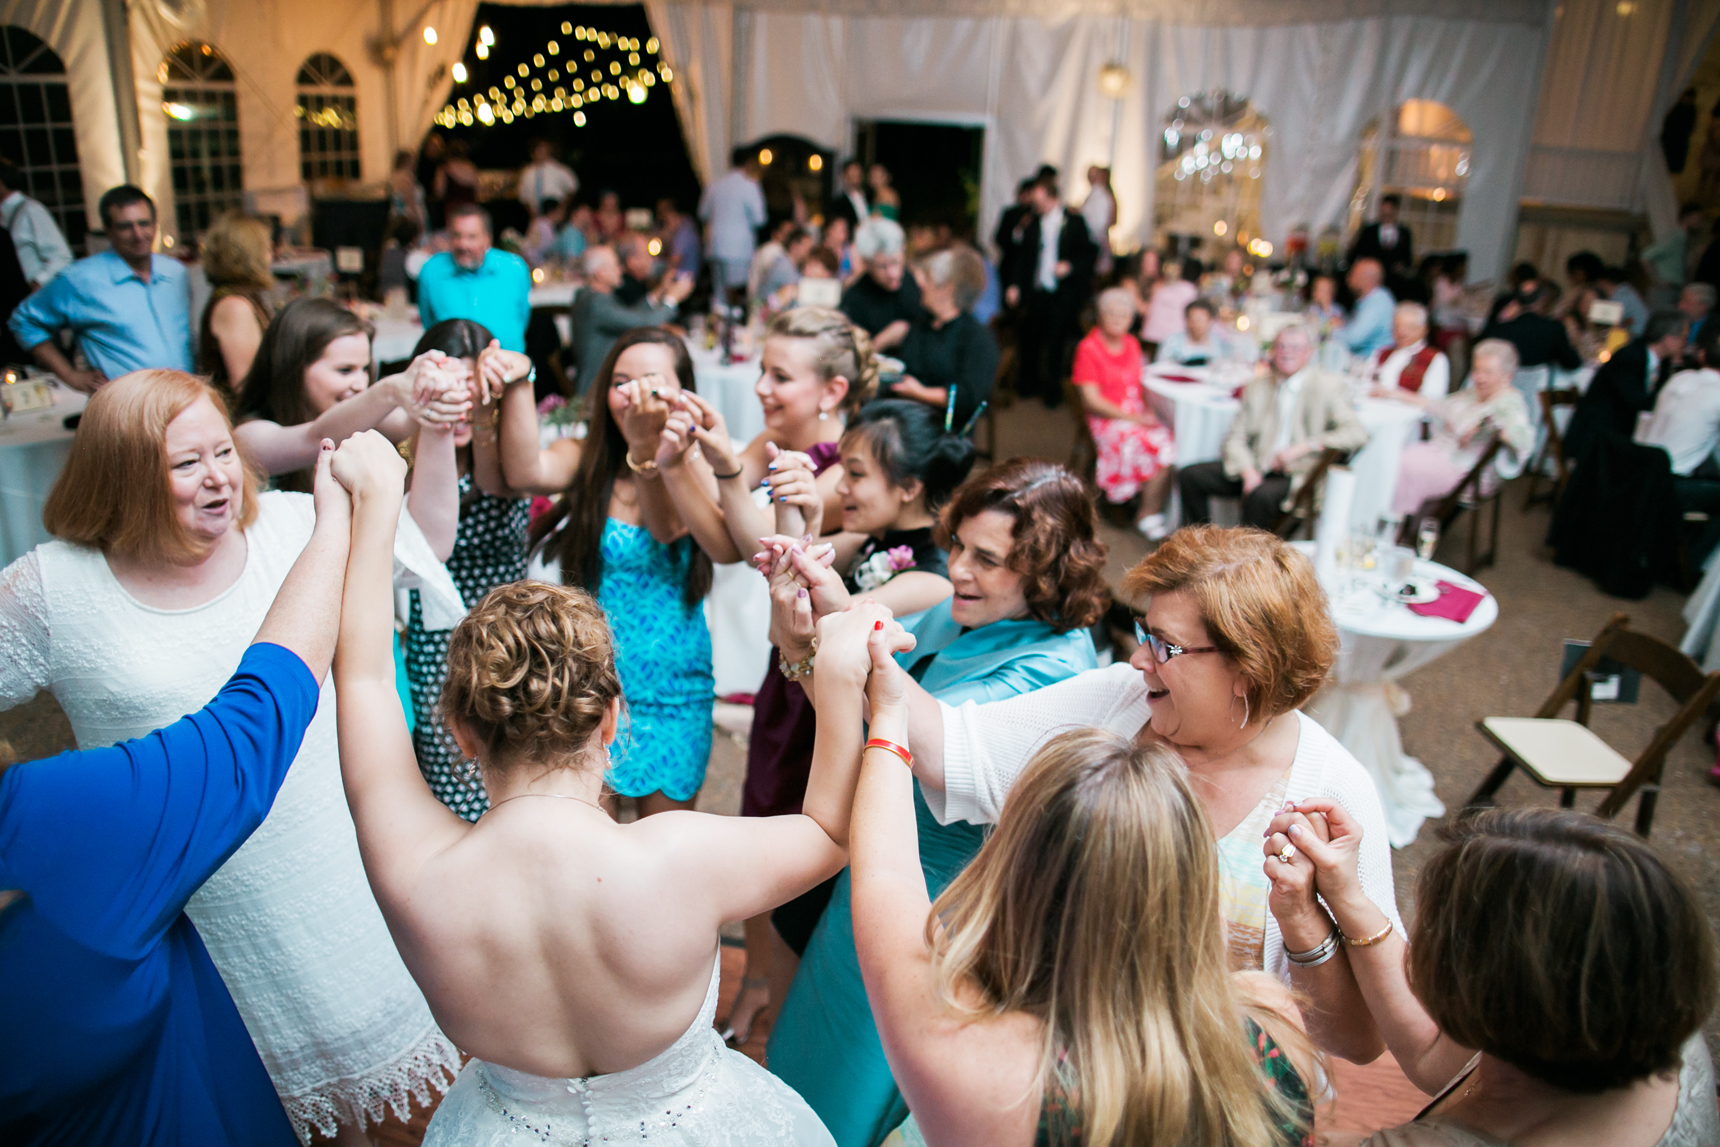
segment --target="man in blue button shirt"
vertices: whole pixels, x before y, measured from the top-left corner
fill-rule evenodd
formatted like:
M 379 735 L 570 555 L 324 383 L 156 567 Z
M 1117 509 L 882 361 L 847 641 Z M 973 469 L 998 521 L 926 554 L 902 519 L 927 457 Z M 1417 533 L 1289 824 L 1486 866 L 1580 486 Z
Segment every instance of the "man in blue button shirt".
M 1355 357 L 1370 358 L 1380 349 L 1394 345 L 1392 326 L 1396 305 L 1394 297 L 1383 285 L 1383 268 L 1377 260 L 1365 257 L 1356 260 L 1350 268 L 1347 281 L 1357 300 L 1349 320 L 1333 334 Z
M 447 222 L 451 250 L 432 256 L 419 273 L 419 305 L 424 328 L 449 319 L 473 320 L 488 329 L 504 349 L 523 353 L 526 349 L 525 336 L 530 313 L 531 276 L 527 264 L 519 256 L 493 248 L 489 212 L 474 203 L 450 209 Z
M 91 394 L 109 379 L 140 369 L 163 368 L 193 371 L 187 270 L 175 259 L 154 253 L 156 214 L 154 202 L 138 187 L 123 184 L 104 193 L 98 207 L 112 249 L 76 262 L 15 308 L 8 325 L 19 345 L 32 353 L 38 363 L 72 387 Z M 61 330 L 71 330 L 91 369 L 77 371 L 54 339 Z

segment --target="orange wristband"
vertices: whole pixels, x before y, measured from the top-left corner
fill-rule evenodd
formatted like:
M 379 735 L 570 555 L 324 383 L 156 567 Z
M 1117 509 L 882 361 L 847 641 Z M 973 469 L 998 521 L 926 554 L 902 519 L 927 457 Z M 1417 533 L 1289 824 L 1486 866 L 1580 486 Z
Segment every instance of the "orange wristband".
M 865 744 L 865 749 L 877 749 L 896 754 L 911 770 L 913 765 L 912 755 L 907 748 L 882 738 L 871 738 Z

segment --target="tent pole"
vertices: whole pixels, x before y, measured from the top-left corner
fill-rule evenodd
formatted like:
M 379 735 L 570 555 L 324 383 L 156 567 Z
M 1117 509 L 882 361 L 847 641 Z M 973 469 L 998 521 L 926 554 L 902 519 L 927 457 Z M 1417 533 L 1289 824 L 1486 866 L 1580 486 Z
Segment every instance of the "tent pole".
M 126 181 L 134 186 L 142 183 L 141 154 L 142 148 L 139 107 L 132 58 L 132 48 L 125 0 L 100 0 L 124 170 Z
M 400 148 L 399 104 L 394 63 L 398 49 L 395 38 L 392 0 L 377 0 L 381 28 L 379 42 L 384 47 L 379 58 L 385 76 L 384 91 L 389 163 L 391 169 L 394 155 Z

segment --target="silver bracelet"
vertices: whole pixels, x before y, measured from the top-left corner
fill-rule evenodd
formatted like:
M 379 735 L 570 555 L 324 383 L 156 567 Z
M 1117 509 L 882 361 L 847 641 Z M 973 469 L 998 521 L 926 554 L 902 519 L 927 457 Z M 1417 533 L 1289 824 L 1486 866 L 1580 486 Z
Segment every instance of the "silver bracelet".
M 1333 958 L 1341 948 L 1341 933 L 1335 926 L 1324 940 L 1313 948 L 1303 952 L 1293 952 L 1286 949 L 1285 954 L 1287 960 L 1293 965 L 1304 968 L 1317 967 Z

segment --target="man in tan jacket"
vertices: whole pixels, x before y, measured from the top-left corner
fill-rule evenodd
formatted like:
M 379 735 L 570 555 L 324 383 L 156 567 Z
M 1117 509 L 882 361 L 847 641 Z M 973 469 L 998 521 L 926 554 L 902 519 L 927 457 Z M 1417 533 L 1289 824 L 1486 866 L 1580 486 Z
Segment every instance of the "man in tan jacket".
M 1270 373 L 1250 381 L 1242 393 L 1241 406 L 1227 434 L 1219 461 L 1200 463 L 1182 469 L 1179 478 L 1184 523 L 1209 523 L 1211 497 L 1242 497 L 1242 524 L 1268 529 L 1292 499 L 1321 451 L 1329 447 L 1354 453 L 1366 444 L 1369 436 L 1346 395 L 1344 379 L 1311 366 L 1315 346 L 1309 329 L 1298 324 L 1282 329 L 1272 345 Z

